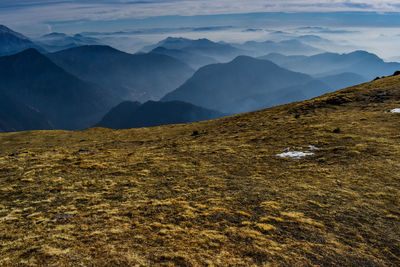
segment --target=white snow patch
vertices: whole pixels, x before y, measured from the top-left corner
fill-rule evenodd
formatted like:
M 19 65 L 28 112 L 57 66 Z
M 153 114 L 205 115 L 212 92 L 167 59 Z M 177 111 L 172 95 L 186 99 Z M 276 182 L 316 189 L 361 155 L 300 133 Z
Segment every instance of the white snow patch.
M 302 157 L 314 155 L 314 153 L 310 152 L 309 152 L 291 151 L 290 152 L 286 152 L 279 154 L 276 155 L 276 156 L 284 158 L 288 158 L 301 159 Z
M 309 145 L 308 147 L 310 151 L 314 150 L 318 150 L 321 149 L 312 145 Z
M 396 108 L 394 109 L 393 109 L 389 112 L 394 113 L 400 113 L 400 108 Z

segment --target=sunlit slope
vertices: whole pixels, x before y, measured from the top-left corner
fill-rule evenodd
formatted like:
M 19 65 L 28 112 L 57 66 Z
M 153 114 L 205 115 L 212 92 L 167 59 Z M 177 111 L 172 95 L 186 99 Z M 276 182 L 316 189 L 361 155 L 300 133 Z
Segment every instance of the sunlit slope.
M 311 100 L 217 120 L 190 124 L 116 131 L 97 128 L 81 132 L 51 131 L 0 134 L 0 263 L 11 266 L 17 263 L 66 266 L 93 265 L 99 266 L 154 265 L 198 266 L 203 265 L 231 266 L 236 265 L 308 266 L 312 265 L 375 266 L 400 266 L 400 114 L 386 112 L 400 107 L 400 76 L 395 76 L 354 87 Z M 315 154 L 301 159 L 280 158 L 275 155 L 289 147 L 293 150 L 305 151 L 309 145 L 320 148 Z

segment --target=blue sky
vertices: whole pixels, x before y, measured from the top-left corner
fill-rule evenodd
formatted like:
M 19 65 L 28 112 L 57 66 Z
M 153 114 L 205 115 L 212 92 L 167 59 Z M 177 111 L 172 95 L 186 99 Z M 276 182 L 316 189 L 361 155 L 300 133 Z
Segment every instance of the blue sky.
M 73 0 L 0 0 L 0 23 L 4 24 L 29 33 L 52 31 L 55 25 L 69 25 L 70 31 L 80 26 L 87 27 L 87 22 L 95 22 L 101 24 L 102 21 L 108 21 L 121 22 L 121 27 L 125 26 L 126 21 L 144 18 L 176 15 L 183 16 L 250 13 L 255 12 L 300 12 L 369 11 L 381 13 L 390 12 L 400 12 L 400 0 L 383 0 L 379 1 L 371 0 L 311 0 L 307 1 L 301 0 L 198 0 L 101 0 L 93 1 L 85 0 L 81 1 Z

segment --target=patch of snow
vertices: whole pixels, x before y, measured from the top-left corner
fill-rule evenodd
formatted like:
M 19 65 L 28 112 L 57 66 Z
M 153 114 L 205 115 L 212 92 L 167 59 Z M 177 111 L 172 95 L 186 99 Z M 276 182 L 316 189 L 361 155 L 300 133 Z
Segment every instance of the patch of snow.
M 394 109 L 393 109 L 389 112 L 392 113 L 400 113 L 400 108 L 396 108 Z
M 321 149 L 312 145 L 309 145 L 308 147 L 310 151 L 314 150 L 318 150 Z
M 314 153 L 308 152 L 292 151 L 290 152 L 286 152 L 279 154 L 276 155 L 276 156 L 284 158 L 290 158 L 299 159 L 303 157 L 308 156 L 314 155 Z

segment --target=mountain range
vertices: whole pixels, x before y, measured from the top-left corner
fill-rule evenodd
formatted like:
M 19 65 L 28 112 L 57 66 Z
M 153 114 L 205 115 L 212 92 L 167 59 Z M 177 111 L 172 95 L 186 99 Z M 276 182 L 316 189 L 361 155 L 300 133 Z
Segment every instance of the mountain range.
M 219 62 L 215 59 L 211 57 L 191 52 L 181 50 L 177 49 L 169 49 L 162 47 L 158 47 L 149 52 L 152 53 L 161 54 L 176 58 L 181 61 L 187 64 L 192 68 L 196 70 L 206 65 L 218 63 Z
M 147 52 L 151 51 L 158 47 L 162 47 L 168 49 L 175 50 L 179 50 L 187 53 L 196 54 L 204 57 L 208 57 L 223 62 L 231 60 L 237 56 L 241 55 L 246 54 L 246 51 L 232 46 L 232 45 L 224 43 L 217 43 L 204 38 L 202 39 L 193 40 L 184 38 L 169 37 L 161 41 L 156 44 L 144 47 L 141 51 Z
M 175 89 L 193 74 L 194 70 L 184 63 L 170 56 L 153 53 L 143 54 L 128 54 L 107 46 L 82 46 L 49 54 L 48 57 L 56 64 L 72 74 L 86 81 L 94 83 L 110 90 L 119 100 L 131 100 L 143 102 L 150 100 L 158 100 L 167 93 Z
M 19 102 L 5 95 L 4 90 L 0 90 L 0 132 L 10 132 L 32 130 L 49 130 L 54 128 L 48 120 L 41 112 L 25 104 Z
M 227 63 L 217 63 L 237 55 L 277 49 L 288 51 L 295 48 L 305 54 L 319 50 L 301 43 L 325 43 L 329 41 L 316 36 L 301 36 L 297 38 L 278 42 L 247 42 L 240 47 L 222 42 L 218 43 L 205 39 L 167 38 L 152 46 L 147 47 L 148 53 L 129 54 L 104 45 L 80 45 L 86 43 L 97 43 L 98 39 L 60 33 L 53 33 L 43 36 L 41 40 L 47 40 L 48 50 L 70 45 L 74 47 L 52 53 L 49 53 L 23 35 L 1 25 L 0 30 L 0 50 L 13 55 L 0 57 L 0 93 L 2 100 L 0 111 L 0 131 L 14 131 L 38 129 L 84 129 L 96 124 L 112 128 L 130 128 L 206 120 L 230 114 L 246 112 L 314 97 L 331 91 L 365 82 L 378 76 L 391 74 L 400 68 L 400 63 L 387 63 L 375 55 L 364 51 L 357 51 L 347 54 L 323 53 L 312 56 L 298 55 L 290 57 L 276 52 L 257 58 L 239 56 Z M 21 49 L 32 46 L 41 49 L 30 48 L 18 53 Z
M 50 52 L 54 52 L 70 48 L 77 47 L 85 45 L 100 45 L 102 44 L 100 40 L 96 38 L 87 37 L 80 34 L 70 35 L 63 33 L 54 32 L 49 34 L 44 35 L 37 39 L 35 39 L 35 42 L 45 49 Z
M 97 127 L 105 127 L 115 129 L 123 129 L 145 127 L 193 122 L 214 119 L 225 115 L 216 111 L 210 110 L 187 103 L 179 101 L 161 102 L 149 101 L 141 105 L 139 102 L 125 101 L 112 109 L 106 114 L 100 122 L 95 125 Z
M 24 110 L 28 106 L 38 111 L 45 116 L 56 129 L 80 129 L 88 127 L 98 121 L 108 110 L 111 106 L 116 104 L 116 100 L 113 96 L 110 91 L 79 79 L 64 70 L 55 64 L 49 59 L 34 49 L 31 48 L 14 55 L 0 57 L 0 92 L 12 100 L 25 105 Z M 13 116 L 18 113 L 10 112 L 9 116 Z
M 270 54 L 259 58 L 266 59 L 274 62 L 282 67 L 295 71 L 300 71 L 304 73 L 318 77 L 330 75 L 335 75 L 343 73 L 354 73 L 363 77 L 367 80 L 370 80 L 378 76 L 386 75 L 390 75 L 396 70 L 400 69 L 400 63 L 390 62 L 385 62 L 380 58 L 374 54 L 364 51 L 353 51 L 355 52 L 345 54 L 331 53 L 324 53 L 311 56 L 287 56 L 280 54 Z
M 251 51 L 251 53 L 248 53 L 249 55 L 256 56 L 264 55 L 270 53 L 281 53 L 287 55 L 309 55 L 316 54 L 321 52 L 321 50 L 310 45 L 304 43 L 297 39 L 291 39 L 289 40 L 285 40 L 277 42 L 269 40 L 264 42 L 250 41 L 246 42 L 243 44 L 236 44 L 235 47 L 245 51 Z
M 0 56 L 15 54 L 29 48 L 34 48 L 41 52 L 41 53 L 45 53 L 46 51 L 41 47 L 37 44 L 32 41 L 28 38 L 20 33 L 14 31 L 3 25 L 0 25 Z
M 188 102 L 192 104 L 227 113 L 237 113 L 244 112 L 275 105 L 301 100 L 319 95 L 331 91 L 330 87 L 322 82 L 314 79 L 308 75 L 284 69 L 269 61 L 257 59 L 245 56 L 240 56 L 228 63 L 213 64 L 201 68 L 189 79 L 181 86 L 164 97 L 161 101 L 169 101 L 176 100 Z

